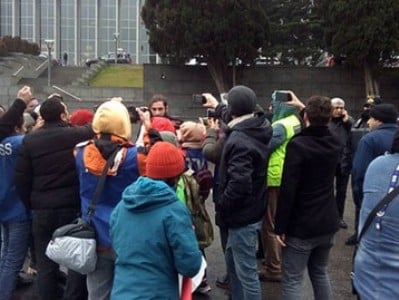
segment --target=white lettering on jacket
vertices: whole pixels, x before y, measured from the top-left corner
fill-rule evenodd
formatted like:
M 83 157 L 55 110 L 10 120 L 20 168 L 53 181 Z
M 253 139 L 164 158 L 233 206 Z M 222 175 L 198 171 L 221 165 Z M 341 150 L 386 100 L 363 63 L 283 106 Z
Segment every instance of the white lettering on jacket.
M 12 147 L 11 143 L 7 143 L 3 144 L 0 143 L 0 155 L 2 156 L 11 155 L 12 153 Z

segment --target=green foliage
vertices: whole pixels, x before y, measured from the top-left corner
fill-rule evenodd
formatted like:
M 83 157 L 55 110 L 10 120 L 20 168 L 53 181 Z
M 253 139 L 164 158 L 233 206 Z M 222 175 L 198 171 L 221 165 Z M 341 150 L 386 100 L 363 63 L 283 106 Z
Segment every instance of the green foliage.
M 260 4 L 260 0 L 178 0 L 147 0 L 142 11 L 142 17 L 149 34 L 149 41 L 152 48 L 162 57 L 173 63 L 181 63 L 190 58 L 197 57 L 207 62 L 208 67 L 218 86 L 219 90 L 225 88 L 229 83 L 227 79 L 228 67 L 237 58 L 241 59 L 244 63 L 253 61 L 258 55 L 257 50 L 265 44 L 269 35 L 268 21 L 265 12 Z M 219 87 L 217 79 L 224 81 Z
M 264 0 L 264 4 L 267 14 L 270 19 L 271 35 L 271 41 L 268 47 L 263 49 L 263 55 L 271 57 L 279 57 L 282 64 L 311 64 L 315 62 L 320 55 L 323 44 L 323 22 L 316 8 L 310 0 Z
M 342 55 L 346 56 L 346 62 L 350 64 L 362 66 L 366 64 L 372 67 L 380 66 L 388 62 L 392 58 L 398 54 L 399 50 L 399 24 L 397 17 L 399 14 L 399 1 L 395 0 L 352 0 L 348 1 L 344 0 L 339 0 L 329 1 L 325 0 L 324 4 L 327 8 L 326 12 L 327 28 L 327 37 L 331 52 L 338 56 Z M 327 6 L 325 2 L 329 2 Z
M 8 55 L 8 52 L 21 52 L 27 54 L 37 55 L 40 53 L 39 48 L 39 46 L 35 43 L 31 43 L 25 40 L 23 40 L 19 37 L 3 36 L 0 40 L 5 46 L 7 50 L 7 54 L 4 55 Z

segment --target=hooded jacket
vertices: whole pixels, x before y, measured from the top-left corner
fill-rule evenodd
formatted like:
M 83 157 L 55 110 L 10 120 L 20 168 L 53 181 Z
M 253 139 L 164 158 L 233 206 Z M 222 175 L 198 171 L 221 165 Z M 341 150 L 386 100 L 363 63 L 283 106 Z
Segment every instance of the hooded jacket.
M 172 188 L 162 181 L 152 179 L 145 177 L 140 177 L 137 181 L 127 187 L 123 193 L 121 201 L 114 210 L 111 217 L 111 238 L 116 255 L 115 274 L 111 298 L 115 300 L 120 299 L 179 299 L 178 280 L 178 273 L 191 278 L 199 271 L 201 263 L 201 255 L 188 210 L 177 198 Z
M 221 159 L 219 173 L 221 197 L 217 200 L 216 209 L 220 215 L 220 221 L 226 226 L 231 228 L 244 226 L 255 223 L 261 220 L 264 214 L 266 206 L 265 197 L 267 167 L 268 149 L 268 145 L 272 135 L 272 129 L 264 114 L 261 114 L 242 119 L 240 122 L 233 120 L 234 126 L 230 127 L 226 133 L 226 139 Z

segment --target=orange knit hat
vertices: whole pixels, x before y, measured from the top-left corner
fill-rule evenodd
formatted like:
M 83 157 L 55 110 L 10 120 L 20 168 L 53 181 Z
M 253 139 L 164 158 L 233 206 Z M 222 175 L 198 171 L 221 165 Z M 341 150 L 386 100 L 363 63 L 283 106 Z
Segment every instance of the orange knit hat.
M 183 156 L 179 149 L 168 142 L 158 142 L 153 146 L 152 146 L 146 159 L 146 176 L 153 179 L 166 179 L 176 177 L 185 171 L 185 164 Z

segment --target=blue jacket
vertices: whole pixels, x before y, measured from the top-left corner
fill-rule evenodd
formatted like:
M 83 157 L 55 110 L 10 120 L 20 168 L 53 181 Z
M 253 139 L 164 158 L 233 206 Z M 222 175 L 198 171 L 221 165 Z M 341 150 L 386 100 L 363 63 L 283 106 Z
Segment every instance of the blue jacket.
M 111 247 L 111 243 L 109 235 L 109 220 L 112 211 L 119 202 L 124 189 L 138 178 L 137 155 L 136 147 L 129 147 L 127 151 L 125 159 L 119 167 L 116 176 L 107 176 L 105 184 L 101 195 L 98 200 L 97 204 L 95 208 L 95 213 L 91 221 L 95 228 L 98 246 Z M 83 153 L 84 147 L 78 147 L 76 155 L 76 165 L 79 177 L 80 188 L 81 208 L 82 217 L 87 220 L 88 220 L 87 214 L 88 208 L 95 190 L 99 177 L 89 172 L 86 168 L 83 161 Z
M 375 130 L 364 135 L 360 140 L 358 144 L 354 158 L 353 165 L 352 173 L 353 185 L 353 193 L 359 197 L 360 201 L 363 197 L 363 193 L 362 189 L 364 178 L 367 168 L 372 160 L 388 151 L 392 150 L 391 149 L 394 134 L 399 127 L 395 124 L 383 124 Z
M 1 175 L 0 186 L 0 222 L 16 222 L 25 221 L 31 219 L 31 215 L 29 210 L 24 205 L 18 194 L 17 195 L 14 179 L 14 172 L 16 160 L 24 137 L 23 135 L 14 135 L 3 139 L 0 143 L 0 171 Z
M 111 299 L 139 299 L 179 299 L 178 280 L 178 273 L 191 278 L 199 271 L 201 263 L 201 255 L 188 210 L 178 199 L 172 188 L 162 181 L 155 180 L 145 177 L 140 177 L 137 181 L 126 188 L 122 195 L 122 199 L 113 212 L 111 218 L 111 237 L 116 256 L 115 273 Z
M 397 197 L 387 206 L 384 215 L 375 217 L 373 221 L 361 239 L 355 259 L 355 279 L 354 283 L 360 297 L 365 300 L 378 299 L 399 299 L 399 255 L 398 251 L 399 247 L 399 197 Z M 391 154 L 380 156 L 371 162 L 365 176 L 363 189 L 364 193 L 364 197 L 360 213 L 358 232 L 363 228 L 366 218 L 371 211 L 383 197 L 387 194 L 393 172 L 399 163 L 399 154 Z M 381 225 L 378 230 L 376 224 L 378 221 Z

